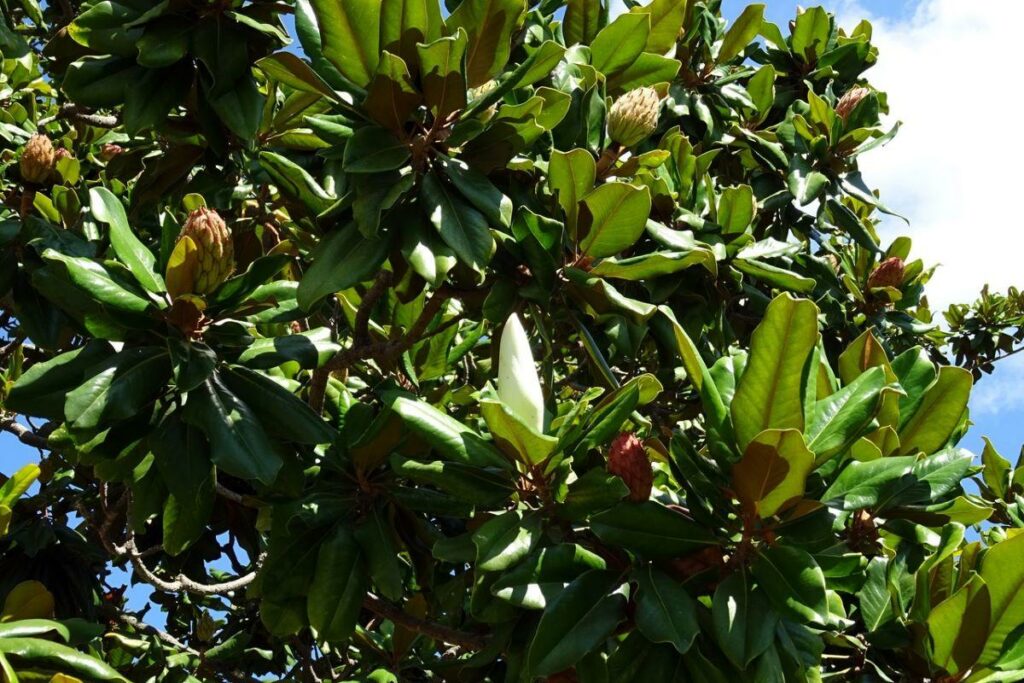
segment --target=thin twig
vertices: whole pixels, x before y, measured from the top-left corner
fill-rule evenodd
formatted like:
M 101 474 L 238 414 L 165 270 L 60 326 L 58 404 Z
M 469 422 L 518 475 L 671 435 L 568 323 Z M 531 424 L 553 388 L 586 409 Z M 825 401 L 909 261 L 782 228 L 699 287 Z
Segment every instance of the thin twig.
M 380 599 L 369 593 L 363 600 L 363 607 L 373 613 L 407 629 L 421 634 L 433 639 L 471 650 L 480 650 L 486 647 L 489 639 L 486 635 L 458 630 L 419 618 L 407 613 L 397 606 Z
M 196 656 L 200 655 L 199 651 L 192 648 L 183 643 L 170 634 L 127 614 L 121 614 L 119 618 L 124 623 L 139 631 L 150 633 L 157 637 L 160 640 L 178 650 L 183 651 Z

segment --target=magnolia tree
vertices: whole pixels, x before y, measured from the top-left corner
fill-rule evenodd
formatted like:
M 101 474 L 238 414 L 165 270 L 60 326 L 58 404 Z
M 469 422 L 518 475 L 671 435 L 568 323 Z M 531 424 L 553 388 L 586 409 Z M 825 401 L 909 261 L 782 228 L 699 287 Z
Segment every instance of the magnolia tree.
M 922 293 L 932 270 L 910 256 L 910 240 L 881 241 L 876 223 L 889 209 L 858 171 L 859 156 L 889 141 L 886 98 L 863 77 L 877 57 L 867 22 L 845 31 L 822 7 L 803 10 L 784 28 L 764 20 L 762 4 L 724 21 L 717 0 L 655 0 L 617 15 L 595 0 L 169 0 L 9 0 L 0 5 L 0 188 L 0 372 L 5 481 L 0 491 L 0 667 L 5 681 L 254 681 L 1016 681 L 1024 672 L 1024 473 L 988 446 L 979 459 L 960 448 L 972 383 L 1018 347 L 1024 300 L 1016 290 L 951 309 L 940 326 Z

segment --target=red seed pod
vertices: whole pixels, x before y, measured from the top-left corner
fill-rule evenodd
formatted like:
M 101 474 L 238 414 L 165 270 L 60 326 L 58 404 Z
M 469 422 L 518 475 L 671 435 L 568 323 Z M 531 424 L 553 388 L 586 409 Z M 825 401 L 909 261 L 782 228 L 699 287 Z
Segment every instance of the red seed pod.
M 629 499 L 635 502 L 642 502 L 649 499 L 653 483 L 653 470 L 642 441 L 634 434 L 629 432 L 622 432 L 612 442 L 608 457 L 608 471 L 624 480 L 630 492 Z
M 902 285 L 905 273 L 905 265 L 902 259 L 895 257 L 887 259 L 880 263 L 870 275 L 868 281 L 868 289 L 884 287 L 898 288 Z

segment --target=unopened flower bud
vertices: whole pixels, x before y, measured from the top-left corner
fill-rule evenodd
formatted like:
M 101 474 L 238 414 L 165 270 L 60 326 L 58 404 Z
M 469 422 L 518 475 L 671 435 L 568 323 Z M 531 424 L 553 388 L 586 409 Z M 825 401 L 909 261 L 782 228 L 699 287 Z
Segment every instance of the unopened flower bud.
M 862 100 L 872 93 L 868 88 L 860 87 L 855 87 L 844 94 L 837 103 L 835 111 L 838 116 L 845 122 L 851 113 Z
M 166 281 L 169 292 L 173 298 L 186 294 L 204 295 L 212 292 L 234 272 L 234 252 L 231 234 L 222 218 L 213 210 L 203 207 L 191 212 L 179 235 L 177 243 L 168 264 Z
M 499 371 L 497 392 L 500 401 L 525 424 L 539 433 L 544 433 L 544 397 L 527 336 L 517 315 L 512 314 L 506 322 L 501 338 L 499 353 Z
M 613 104 L 608 115 L 608 134 L 613 141 L 626 147 L 631 147 L 641 142 L 655 132 L 658 124 L 660 104 L 660 97 L 655 89 L 648 87 L 642 87 L 630 91 L 619 97 Z
M 101 160 L 105 162 L 110 160 L 122 153 L 124 151 L 122 147 L 113 143 L 105 143 L 100 148 L 98 156 Z
M 19 163 L 21 175 L 26 182 L 41 184 L 45 183 L 50 177 L 54 169 L 56 161 L 56 154 L 51 140 L 45 135 L 38 134 L 32 136 L 24 147 Z
M 649 499 L 653 484 L 653 469 L 643 444 L 635 434 L 628 432 L 622 432 L 612 442 L 608 457 L 608 472 L 623 479 L 629 490 L 629 500 L 636 502 L 642 502 Z
M 880 263 L 870 275 L 868 281 L 868 289 L 885 287 L 898 288 L 902 285 L 905 273 L 905 265 L 902 259 L 895 257 L 891 257 Z

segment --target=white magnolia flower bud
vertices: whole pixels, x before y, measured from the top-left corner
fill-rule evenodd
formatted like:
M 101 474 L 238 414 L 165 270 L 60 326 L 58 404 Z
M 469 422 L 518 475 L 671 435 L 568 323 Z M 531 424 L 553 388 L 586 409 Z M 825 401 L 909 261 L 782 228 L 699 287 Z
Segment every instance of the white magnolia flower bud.
M 506 322 L 501 336 L 497 393 L 499 398 L 519 419 L 539 433 L 543 433 L 544 425 L 544 397 L 528 338 L 517 315 L 512 314 Z

